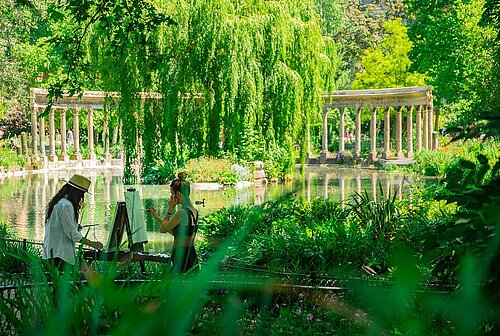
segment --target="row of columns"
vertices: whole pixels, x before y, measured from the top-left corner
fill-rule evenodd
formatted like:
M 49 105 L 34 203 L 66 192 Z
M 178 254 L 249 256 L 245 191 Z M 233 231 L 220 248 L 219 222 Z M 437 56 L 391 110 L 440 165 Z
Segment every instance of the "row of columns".
M 416 107 L 415 125 L 416 141 L 415 150 L 429 149 L 436 150 L 438 146 L 438 141 L 437 132 L 433 130 L 433 110 L 431 105 L 424 106 L 420 105 Z M 373 162 L 377 160 L 376 136 L 377 136 L 377 107 L 371 107 L 370 138 L 371 139 L 370 152 L 368 156 L 369 161 Z M 396 129 L 396 158 L 401 159 L 406 158 L 403 151 L 402 132 L 402 113 L 404 106 L 399 106 L 396 111 L 395 125 Z M 391 128 L 390 111 L 391 107 L 386 107 L 384 113 L 384 144 L 383 159 L 393 159 L 390 144 L 390 134 Z M 409 106 L 407 109 L 407 130 L 406 157 L 411 159 L 414 155 L 413 134 L 413 113 L 416 106 Z M 361 111 L 362 107 L 356 106 L 355 129 L 355 147 L 353 155 L 357 158 L 361 158 Z M 323 117 L 323 128 L 322 149 L 320 155 L 320 162 L 326 162 L 328 155 L 328 131 L 327 110 L 324 108 Z M 345 140 L 344 136 L 345 132 L 345 111 L 347 107 L 338 108 L 340 112 L 339 131 L 339 153 L 345 153 Z
M 80 131 L 79 118 L 80 108 L 72 109 L 73 115 L 73 139 L 74 153 L 70 158 L 68 154 L 68 144 L 66 124 L 67 122 L 67 108 L 59 108 L 60 118 L 61 152 L 59 158 L 56 154 L 56 141 L 55 108 L 50 109 L 48 117 L 48 122 L 49 132 L 48 136 L 49 150 L 48 158 L 45 151 L 47 139 L 45 133 L 45 118 L 36 116 L 44 111 L 42 107 L 37 108 L 33 107 L 31 110 L 31 132 L 32 138 L 31 142 L 33 158 L 38 161 L 41 158 L 44 162 L 47 158 L 49 162 L 53 162 L 62 161 L 67 162 L 71 159 L 73 160 L 82 161 L 82 156 L 80 150 Z M 94 142 L 93 108 L 87 108 L 88 126 L 88 138 L 89 158 L 92 162 L 96 161 Z M 109 149 L 109 132 L 107 129 L 107 124 L 105 124 L 104 136 L 105 154 L 105 161 L 111 162 L 111 155 Z M 24 154 L 29 158 L 28 145 L 27 147 L 26 135 L 22 136 Z M 41 157 L 39 157 L 38 145 L 40 145 L 40 153 Z

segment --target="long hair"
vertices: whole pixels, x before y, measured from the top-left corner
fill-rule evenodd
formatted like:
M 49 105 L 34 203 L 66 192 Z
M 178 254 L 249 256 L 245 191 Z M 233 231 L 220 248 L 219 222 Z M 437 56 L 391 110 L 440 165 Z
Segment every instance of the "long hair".
M 78 221 L 80 211 L 83 201 L 85 192 L 74 187 L 67 183 L 56 193 L 56 194 L 49 203 L 46 219 L 50 218 L 54 207 L 61 199 L 66 197 L 73 205 L 75 218 Z
M 184 179 L 186 179 L 186 173 L 184 172 L 180 172 L 179 174 L 178 172 L 178 177 L 171 182 L 170 187 L 174 192 L 175 192 L 179 191 L 183 196 L 189 198 L 190 192 L 190 183 Z

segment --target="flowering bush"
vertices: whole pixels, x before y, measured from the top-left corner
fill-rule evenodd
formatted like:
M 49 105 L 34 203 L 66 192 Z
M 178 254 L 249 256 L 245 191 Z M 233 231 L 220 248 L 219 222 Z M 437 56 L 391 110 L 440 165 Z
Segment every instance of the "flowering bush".
M 225 158 L 200 157 L 198 158 L 188 160 L 184 166 L 179 170 L 185 171 L 190 179 L 194 182 L 203 183 L 218 183 L 226 185 L 231 185 L 238 182 L 238 177 L 235 168 L 236 168 L 230 160 Z M 240 169 L 238 167 L 238 173 L 242 173 Z

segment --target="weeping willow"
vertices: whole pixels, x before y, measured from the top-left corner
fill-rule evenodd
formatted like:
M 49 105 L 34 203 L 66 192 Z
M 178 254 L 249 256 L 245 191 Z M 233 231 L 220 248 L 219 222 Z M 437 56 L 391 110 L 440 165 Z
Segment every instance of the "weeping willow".
M 248 134 L 252 134 L 250 142 L 264 144 L 264 152 L 284 148 L 292 160 L 296 148 L 300 148 L 300 156 L 304 160 L 307 147 L 307 131 L 311 123 L 321 119 L 321 90 L 333 89 L 339 58 L 334 41 L 322 36 L 320 22 L 312 1 L 191 0 L 159 1 L 121 1 L 88 2 L 87 13 L 79 18 L 87 40 L 88 52 L 83 57 L 97 74 L 100 89 L 120 92 L 119 116 L 123 124 L 123 137 L 127 179 L 132 176 L 131 168 L 139 154 L 137 139 L 142 137 L 144 155 L 141 164 L 147 166 L 157 159 L 171 159 L 204 155 L 218 156 L 222 151 L 241 154 L 249 143 Z M 161 92 L 161 99 L 142 101 L 139 97 L 139 92 Z M 107 15 L 97 16 L 102 10 L 107 10 Z

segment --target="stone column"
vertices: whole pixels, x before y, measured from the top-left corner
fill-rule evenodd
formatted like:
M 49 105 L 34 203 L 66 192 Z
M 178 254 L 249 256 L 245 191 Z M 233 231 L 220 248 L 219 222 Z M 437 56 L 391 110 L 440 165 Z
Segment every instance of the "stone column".
M 391 159 L 390 140 L 390 107 L 387 107 L 384 112 L 385 112 L 384 127 L 384 159 L 389 160 L 387 159 Z
M 94 138 L 93 117 L 93 109 L 89 107 L 88 112 L 88 142 L 90 159 L 92 162 L 96 161 L 96 156 L 94 150 Z
M 424 109 L 423 118 L 423 148 L 425 149 L 429 149 L 429 135 L 428 130 L 429 132 L 428 123 L 428 107 L 427 105 Z
M 397 111 L 396 114 L 396 155 L 398 159 L 403 159 L 404 155 L 402 149 L 402 112 L 403 106 L 400 106 Z
M 407 154 L 408 158 L 412 159 L 413 157 L 413 112 L 414 106 L 410 106 L 409 108 L 408 106 L 407 126 Z
M 377 110 L 376 107 L 372 107 L 371 110 L 371 120 L 370 129 L 371 147 L 370 151 L 369 160 L 370 162 L 374 162 L 377 160 L 376 141 L 377 132 L 376 131 L 376 114 Z
M 356 137 L 355 144 L 355 157 L 357 158 L 361 158 L 361 111 L 361 107 L 357 106 L 356 109 L 356 117 L 355 124 L 356 122 L 355 137 Z
M 433 136 L 433 114 L 434 116 L 433 108 L 432 99 L 429 104 L 428 117 L 428 129 L 429 127 L 428 134 L 428 139 L 429 143 L 428 145 L 428 149 L 433 149 L 433 141 L 434 143 Z
M 438 133 L 437 131 L 433 131 L 432 136 L 432 150 L 437 150 L 438 148 Z
M 49 114 L 49 144 L 50 148 L 49 155 L 49 161 L 53 162 L 57 162 L 57 157 L 55 153 L 55 127 L 54 114 L 55 110 L 51 107 Z
M 61 151 L 60 160 L 61 160 L 68 163 L 69 159 L 67 152 L 67 141 L 66 136 L 67 138 L 66 129 L 66 110 L 64 107 L 60 112 L 60 118 L 61 146 Z
M 79 111 L 81 111 L 77 108 L 73 110 L 73 125 L 74 145 L 74 153 L 72 157 L 72 159 L 76 160 L 81 163 L 82 159 L 81 152 L 80 154 L 79 139 Z
M 21 135 L 21 145 L 22 151 L 21 153 L 26 157 L 28 164 L 30 161 L 28 145 L 27 136 L 26 132 L 22 132 Z
M 339 128 L 340 128 L 339 133 L 339 153 L 342 153 L 342 155 L 345 151 L 345 137 L 344 139 L 345 131 L 345 124 L 344 120 L 345 110 L 346 109 L 345 107 L 341 107 L 339 110 L 340 113 L 339 114 L 340 123 Z
M 416 116 L 416 151 L 419 152 L 422 150 L 422 127 L 421 123 L 422 115 L 422 105 L 419 105 L 417 109 Z
M 37 116 L 37 111 L 35 107 L 31 107 L 31 128 L 32 142 L 33 156 L 35 161 L 39 160 L 38 159 L 38 137 Z
M 320 155 L 320 163 L 326 163 L 326 161 L 328 157 L 328 141 L 327 136 L 328 138 L 327 121 L 327 110 L 325 107 L 323 110 L 323 132 L 322 145 L 322 149 Z
M 41 157 L 44 161 L 44 164 L 47 159 L 45 147 L 46 147 L 45 130 L 45 126 L 44 117 L 40 117 L 42 118 L 39 118 L 39 127 L 40 139 Z M 40 108 L 39 112 L 41 110 Z
M 15 138 L 15 142 L 17 155 L 22 156 L 23 154 L 22 140 L 19 139 L 19 136 L 16 136 Z

